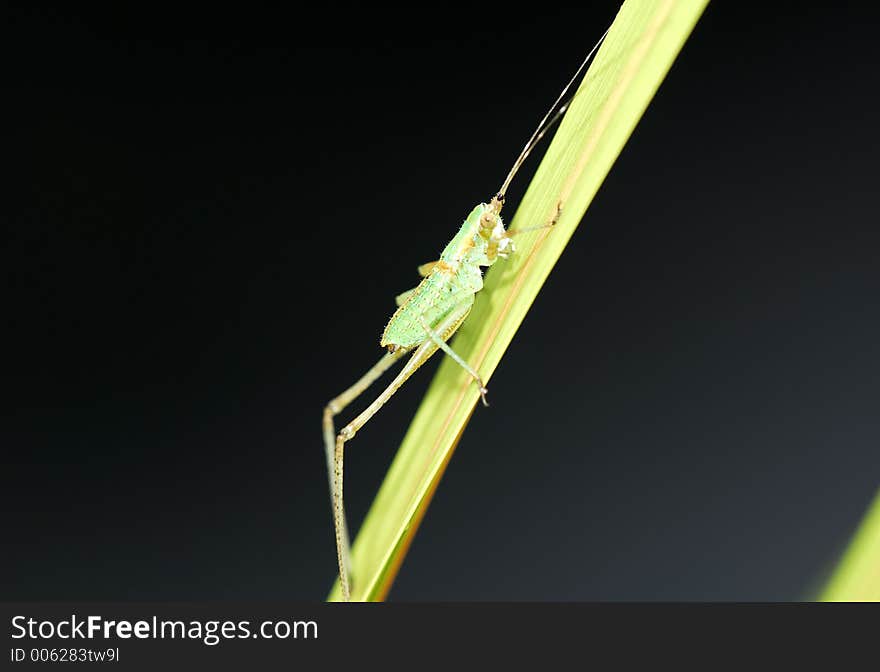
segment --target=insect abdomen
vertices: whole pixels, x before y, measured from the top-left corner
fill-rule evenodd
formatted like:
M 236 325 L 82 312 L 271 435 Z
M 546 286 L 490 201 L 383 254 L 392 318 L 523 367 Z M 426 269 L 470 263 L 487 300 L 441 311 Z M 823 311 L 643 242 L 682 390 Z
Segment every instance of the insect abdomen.
M 426 336 L 422 321 L 431 326 L 443 319 L 462 299 L 461 291 L 455 291 L 454 285 L 442 279 L 442 274 L 435 270 L 419 284 L 409 297 L 392 316 L 385 329 L 380 344 L 383 348 L 393 344 L 402 348 L 415 347 L 425 340 Z

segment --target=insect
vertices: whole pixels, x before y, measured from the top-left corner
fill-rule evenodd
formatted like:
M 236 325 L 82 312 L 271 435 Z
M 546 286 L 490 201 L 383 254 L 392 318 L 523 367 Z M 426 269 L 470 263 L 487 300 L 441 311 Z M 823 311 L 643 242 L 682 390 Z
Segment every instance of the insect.
M 438 260 L 417 267 L 422 279 L 418 286 L 396 297 L 397 309 L 388 322 L 379 344 L 388 352 L 356 382 L 326 405 L 323 415 L 323 429 L 334 523 L 340 585 L 343 599 L 349 602 L 351 594 L 350 545 L 343 500 L 344 447 L 421 365 L 439 350 L 448 355 L 470 375 L 479 390 L 483 404 L 487 406 L 485 385 L 478 372 L 456 353 L 447 342 L 466 319 L 474 303 L 475 295 L 483 286 L 482 269 L 514 253 L 515 247 L 512 238 L 516 234 L 552 226 L 558 218 L 562 205 L 558 203 L 556 216 L 550 224 L 511 231 L 506 230 L 500 215 L 509 185 L 526 158 L 545 134 L 567 109 L 571 98 L 560 104 L 605 38 L 607 30 L 590 51 L 545 115 L 523 148 L 496 194 L 487 202 L 474 207 L 455 236 L 443 250 Z M 412 355 L 394 379 L 363 411 L 336 434 L 333 418 L 358 397 L 396 362 L 408 354 Z

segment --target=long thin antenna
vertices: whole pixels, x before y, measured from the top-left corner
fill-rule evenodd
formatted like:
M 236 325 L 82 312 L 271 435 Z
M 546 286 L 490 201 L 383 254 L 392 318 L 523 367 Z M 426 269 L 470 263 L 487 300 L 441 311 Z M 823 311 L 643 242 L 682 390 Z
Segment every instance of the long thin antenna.
M 550 120 L 551 115 L 587 65 L 606 37 L 610 29 L 609 26 L 586 56 L 575 73 L 563 89 L 557 98 L 548 110 L 527 142 L 504 181 L 496 197 L 499 201 L 503 202 L 506 191 L 511 181 L 530 153 L 549 129 L 564 113 L 571 101 L 570 97 Z

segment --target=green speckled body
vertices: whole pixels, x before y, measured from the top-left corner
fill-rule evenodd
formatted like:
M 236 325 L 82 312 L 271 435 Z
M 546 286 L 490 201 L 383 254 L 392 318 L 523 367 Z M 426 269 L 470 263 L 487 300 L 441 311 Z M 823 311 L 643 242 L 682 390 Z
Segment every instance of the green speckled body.
M 432 327 L 438 324 L 455 309 L 472 305 L 475 293 L 481 289 L 483 284 L 481 267 L 493 265 L 500 251 L 492 248 L 499 238 L 506 240 L 501 217 L 493 213 L 494 231 L 481 230 L 481 218 L 490 206 L 486 204 L 479 204 L 471 212 L 456 235 L 443 250 L 439 260 L 393 315 L 387 325 L 380 343 L 384 347 L 411 349 L 427 339 L 422 321 Z M 464 317 L 446 333 L 440 336 L 445 340 L 453 333 Z

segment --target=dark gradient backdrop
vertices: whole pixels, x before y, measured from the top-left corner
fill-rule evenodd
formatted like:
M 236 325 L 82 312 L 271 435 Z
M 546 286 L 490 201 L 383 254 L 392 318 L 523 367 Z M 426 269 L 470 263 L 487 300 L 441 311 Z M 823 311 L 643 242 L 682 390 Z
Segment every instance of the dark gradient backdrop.
M 378 340 L 397 293 L 414 285 L 416 265 L 434 258 L 475 203 L 491 196 L 539 116 L 614 14 L 614 2 L 589 10 L 529 15 L 279 17 L 245 28 L 238 16 L 15 14 L 4 69 L 4 289 L 2 598 L 183 599 L 228 598 L 323 599 L 334 575 L 335 561 L 319 422 L 322 405 L 379 357 Z M 491 381 L 491 408 L 476 410 L 390 596 L 398 600 L 500 599 L 591 600 L 798 599 L 813 596 L 842 551 L 880 481 L 878 270 L 876 16 L 800 8 L 791 15 L 720 2 L 709 8 L 601 190 Z M 347 461 L 347 504 L 358 526 L 436 366 L 420 372 L 351 445 Z M 525 173 L 510 192 L 510 216 L 529 176 Z

